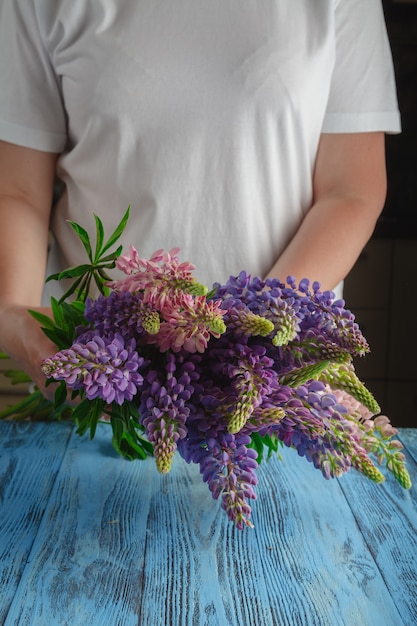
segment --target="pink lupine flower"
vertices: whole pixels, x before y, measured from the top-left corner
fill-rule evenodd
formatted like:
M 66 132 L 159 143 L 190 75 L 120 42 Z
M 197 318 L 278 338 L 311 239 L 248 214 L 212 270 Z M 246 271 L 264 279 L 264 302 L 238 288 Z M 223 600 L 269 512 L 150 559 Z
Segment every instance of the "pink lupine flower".
M 373 413 L 346 391 L 338 389 L 331 389 L 328 387 L 329 391 L 333 393 L 338 403 L 342 405 L 346 408 L 348 414 L 357 419 L 362 425 L 365 431 L 370 431 L 373 427 Z
M 149 343 L 157 343 L 162 351 L 172 350 L 177 353 L 181 348 L 191 353 L 204 352 L 211 336 L 218 338 L 227 328 L 222 318 L 225 311 L 220 308 L 221 302 L 207 301 L 205 296 L 192 296 L 188 294 L 179 294 L 174 298 L 164 300 L 160 313 L 163 321 L 157 334 L 149 338 Z
M 379 415 L 374 421 L 375 428 L 379 430 L 381 434 L 384 438 L 389 438 L 398 434 L 399 431 L 392 425 L 388 417 L 384 415 Z
M 116 266 L 125 273 L 128 277 L 108 283 L 108 286 L 115 290 L 133 292 L 144 291 L 144 302 L 149 302 L 156 308 L 163 306 L 166 300 L 172 298 L 180 291 L 194 295 L 203 295 L 207 292 L 207 288 L 196 280 L 192 275 L 195 266 L 189 262 L 179 262 L 178 256 L 179 248 L 174 248 L 168 252 L 161 250 L 154 252 L 150 259 L 140 258 L 135 248 L 131 245 L 128 253 L 117 260 Z

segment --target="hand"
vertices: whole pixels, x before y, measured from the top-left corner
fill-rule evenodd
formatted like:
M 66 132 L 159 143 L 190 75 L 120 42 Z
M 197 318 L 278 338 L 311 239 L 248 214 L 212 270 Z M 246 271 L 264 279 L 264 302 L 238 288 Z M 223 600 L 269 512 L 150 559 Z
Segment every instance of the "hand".
M 21 369 L 26 372 L 33 382 L 48 399 L 53 400 L 55 385 L 45 387 L 46 379 L 41 370 L 41 364 L 43 359 L 57 352 L 57 347 L 43 332 L 40 325 L 29 313 L 27 307 L 15 305 L 0 310 L 0 337 L 1 349 L 14 359 Z M 51 309 L 47 307 L 33 307 L 33 309 L 51 316 Z

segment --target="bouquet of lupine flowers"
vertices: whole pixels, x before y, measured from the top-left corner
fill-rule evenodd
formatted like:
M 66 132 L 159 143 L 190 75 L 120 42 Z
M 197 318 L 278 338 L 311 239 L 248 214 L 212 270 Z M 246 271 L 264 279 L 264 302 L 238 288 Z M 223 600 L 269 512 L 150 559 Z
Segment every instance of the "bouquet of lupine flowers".
M 114 446 L 120 454 L 131 459 L 154 455 L 159 472 L 168 473 L 176 451 L 186 462 L 198 464 L 204 481 L 238 529 L 250 524 L 250 501 L 256 499 L 257 467 L 263 456 L 276 452 L 281 444 L 293 448 L 327 478 L 340 476 L 352 467 L 378 483 L 385 479 L 377 465 L 385 464 L 405 489 L 411 487 L 401 443 L 392 438 L 397 432 L 382 414 L 376 401 L 354 372 L 353 357 L 365 355 L 369 347 L 353 316 L 331 292 L 322 292 L 318 284 L 302 281 L 253 278 L 243 271 L 223 284 L 214 284 L 210 292 L 193 277 L 194 265 L 178 260 L 179 249 L 155 252 L 149 260 L 143 259 L 132 245 L 124 256 L 121 249 L 105 255 L 124 229 L 129 213 L 106 243 L 101 222 L 96 216 L 97 243 L 94 255 L 87 232 L 77 224 L 71 223 L 84 245 L 91 263 L 70 269 L 50 279 L 73 279 L 73 283 L 61 301 L 52 300 L 54 320 L 33 312 L 60 351 L 43 362 L 42 370 L 51 383 L 59 380 L 52 415 L 69 415 L 76 421 L 80 435 L 89 430 L 93 438 L 98 421 L 110 422 Z M 116 265 L 123 277 L 112 281 L 106 270 Z M 93 299 L 89 294 L 92 281 L 96 283 L 100 294 Z

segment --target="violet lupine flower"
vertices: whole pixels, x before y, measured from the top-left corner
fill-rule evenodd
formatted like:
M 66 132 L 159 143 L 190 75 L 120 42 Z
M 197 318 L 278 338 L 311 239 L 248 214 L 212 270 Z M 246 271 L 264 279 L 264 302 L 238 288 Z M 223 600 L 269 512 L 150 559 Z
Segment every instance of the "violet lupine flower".
M 187 403 L 193 394 L 195 382 L 198 378 L 193 360 L 185 361 L 171 353 L 166 356 L 166 363 L 162 370 L 150 370 L 146 377 L 140 400 L 140 406 L 141 422 L 145 428 L 148 440 L 154 444 L 154 453 L 158 470 L 162 473 L 167 473 L 170 469 L 178 440 L 185 438 L 187 433 L 186 422 L 190 412 L 190 407 Z
M 378 483 L 383 482 L 384 477 L 380 471 L 374 464 L 369 457 L 367 452 L 360 443 L 356 435 L 356 431 L 349 420 L 343 419 L 339 420 L 331 420 L 327 421 L 326 445 L 319 449 L 309 451 L 313 462 L 315 466 L 321 469 L 325 478 L 337 477 L 347 472 L 352 467 L 353 467 L 372 480 Z
M 225 337 L 209 346 L 204 356 L 204 367 L 201 372 L 200 383 L 204 390 L 200 401 L 204 408 L 225 425 L 230 433 L 237 433 L 242 429 L 253 412 L 264 400 L 278 384 L 276 372 L 272 368 L 273 362 L 266 354 L 266 349 L 261 345 L 255 344 L 251 345 L 233 341 L 233 337 Z
M 257 484 L 256 470 L 258 465 L 256 460 L 257 454 L 255 450 L 247 447 L 250 442 L 250 436 L 240 434 L 236 435 L 222 431 L 217 432 L 216 438 L 201 439 L 198 432 L 193 435 L 189 436 L 179 444 L 179 452 L 187 462 L 193 462 L 199 464 L 203 479 L 208 485 L 214 499 L 221 497 L 221 505 L 229 518 L 240 531 L 245 526 L 254 526 L 250 521 L 251 508 L 247 500 L 257 499 L 253 486 Z
M 275 341 L 277 345 L 296 339 L 300 341 L 304 338 L 304 334 L 310 329 L 314 329 L 327 337 L 327 341 L 333 343 L 352 355 L 361 355 L 369 351 L 369 347 L 359 328 L 352 313 L 344 308 L 343 300 L 334 301 L 334 293 L 330 291 L 321 292 L 319 283 L 312 283 L 313 293 L 309 291 L 310 282 L 306 279 L 300 281 L 298 286 L 292 277 L 287 277 L 287 285 L 276 279 L 268 279 L 262 282 L 259 278 L 251 279 L 244 271 L 237 277 L 233 277 L 223 286 L 216 284 L 216 291 L 214 297 L 225 299 L 230 298 L 247 306 L 254 312 L 273 320 L 273 317 L 267 314 L 267 310 L 275 311 L 278 332 L 284 332 L 283 338 L 278 334 Z
M 358 325 L 355 321 L 355 317 L 352 312 L 344 308 L 344 300 L 334 300 L 334 293 L 330 291 L 321 292 L 319 283 L 315 282 L 312 285 L 313 293 L 309 289 L 310 282 L 306 278 L 299 283 L 299 290 L 307 295 L 305 298 L 301 298 L 303 317 L 302 330 L 308 330 L 308 328 L 313 328 L 325 334 L 327 338 L 345 350 L 353 356 L 362 355 L 369 351 L 369 346 L 364 337 Z M 294 282 L 292 288 L 296 288 Z
M 92 325 L 96 334 L 103 336 L 113 336 L 117 332 L 126 339 L 133 337 L 137 338 L 145 332 L 153 335 L 159 331 L 160 323 L 160 319 L 158 314 L 149 303 L 143 302 L 143 293 L 120 292 L 114 291 L 108 296 L 104 296 L 100 295 L 96 300 L 87 299 L 84 313 L 85 317 Z
M 358 436 L 358 430 L 349 418 L 346 407 L 338 402 L 338 398 L 333 393 L 329 393 L 328 387 L 317 381 L 312 381 L 307 385 L 303 385 L 293 391 L 302 403 L 303 409 L 298 408 L 296 412 L 303 413 L 308 408 L 310 415 L 308 422 L 309 430 L 315 417 L 321 422 L 321 432 L 317 432 L 316 436 L 308 437 L 308 441 L 294 442 L 291 438 L 288 442 L 281 438 L 287 444 L 294 445 L 299 453 L 313 463 L 316 468 L 321 470 L 326 479 L 340 476 L 348 471 L 353 466 L 376 482 L 380 482 L 383 478 L 380 472 L 371 461 Z M 296 438 L 299 437 L 301 428 L 297 427 Z M 293 400 L 290 404 L 294 406 L 298 402 Z
M 168 252 L 161 250 L 156 251 L 149 260 L 140 258 L 135 248 L 130 246 L 129 253 L 120 257 L 116 262 L 116 266 L 125 273 L 127 277 L 116 281 L 110 282 L 109 286 L 118 291 L 128 291 L 133 292 L 140 291 L 144 292 L 144 301 L 149 302 L 157 309 L 161 308 L 167 300 L 171 299 L 181 292 L 193 295 L 203 295 L 207 293 L 207 288 L 196 280 L 192 275 L 195 266 L 188 262 L 180 263 L 178 257 L 179 249 L 175 248 Z
M 113 401 L 122 406 L 125 400 L 131 401 L 141 387 L 144 379 L 138 370 L 144 363 L 144 359 L 135 351 L 135 343 L 132 339 L 126 342 L 121 335 L 117 335 L 111 339 L 95 336 L 85 343 L 74 343 L 70 348 L 61 351 L 43 361 L 42 370 L 46 376 L 58 381 L 64 381 L 70 389 L 83 391 L 87 399 L 92 400 L 100 398 L 110 405 Z

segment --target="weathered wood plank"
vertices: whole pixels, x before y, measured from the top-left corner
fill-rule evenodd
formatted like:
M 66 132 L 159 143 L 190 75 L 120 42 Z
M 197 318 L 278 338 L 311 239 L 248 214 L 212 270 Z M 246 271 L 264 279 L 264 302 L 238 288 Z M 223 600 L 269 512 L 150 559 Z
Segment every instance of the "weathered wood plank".
M 405 446 L 408 466 L 414 486 L 408 491 L 403 490 L 394 478 L 387 474 L 387 480 L 381 485 L 369 484 L 365 492 L 363 486 L 362 477 L 352 471 L 348 480 L 340 479 L 340 485 L 351 507 L 357 523 L 370 551 L 376 562 L 405 625 L 417 624 L 417 454 L 417 429 L 401 429 L 400 438 Z
M 284 464 L 275 459 L 262 465 L 260 472 L 259 497 L 254 507 L 255 530 L 236 531 L 211 497 L 196 468 L 177 459 L 171 473 L 164 477 L 157 474 L 153 461 L 128 463 L 116 457 L 111 447 L 109 433 L 102 426 L 93 442 L 72 436 L 18 589 L 5 624 L 29 624 L 69 626 L 160 625 L 213 626 L 254 624 L 258 626 L 289 625 L 403 626 L 404 622 L 391 596 L 400 592 L 393 588 L 387 589 L 387 577 L 395 576 L 395 569 L 384 571 L 385 562 L 376 566 L 374 553 L 370 554 L 338 481 L 327 481 L 305 461 L 289 450 L 284 450 Z M 357 501 L 373 498 L 376 506 L 385 487 L 376 488 L 360 476 L 358 482 L 346 475 L 339 483 L 356 485 L 349 495 L 353 510 L 362 510 Z M 392 542 L 395 538 L 395 512 L 391 512 Z
M 150 495 L 157 487 L 152 476 L 147 476 L 148 463 L 129 463 L 117 458 L 106 436 L 101 436 L 104 430 L 100 428 L 96 438 L 92 443 L 86 438 L 81 439 L 74 433 L 50 502 L 21 584 L 10 611 L 6 624 L 33 624 L 58 626 L 137 624 L 136 605 L 140 599 L 141 575 L 145 555 L 146 527 Z M 136 486 L 141 485 L 141 494 L 137 492 Z
M 46 509 L 55 478 L 61 464 L 63 455 L 72 431 L 72 425 L 63 423 L 57 425 L 37 424 L 8 422 L 0 424 L 0 624 L 3 623 L 19 582 L 43 516 Z
M 405 447 L 407 453 L 417 464 L 417 428 L 404 428 L 400 430 L 399 438 Z M 417 477 L 415 478 L 416 482 L 417 482 Z

